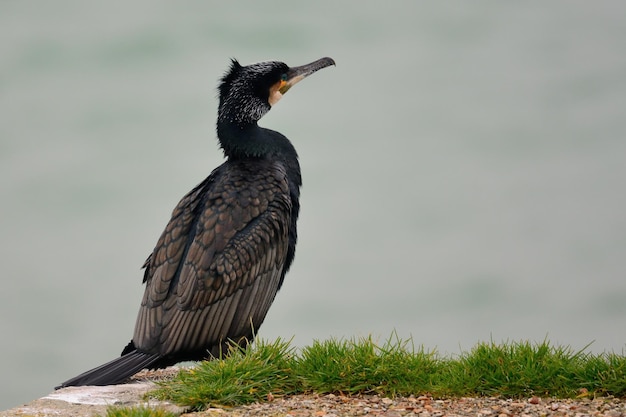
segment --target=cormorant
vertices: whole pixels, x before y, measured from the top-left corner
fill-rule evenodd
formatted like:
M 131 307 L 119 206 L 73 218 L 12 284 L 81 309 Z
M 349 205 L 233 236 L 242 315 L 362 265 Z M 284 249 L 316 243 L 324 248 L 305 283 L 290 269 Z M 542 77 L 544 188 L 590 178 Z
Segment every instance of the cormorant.
M 272 61 L 243 66 L 233 59 L 219 86 L 219 106 L 217 122 L 217 137 L 227 160 L 182 199 L 176 207 L 154 250 L 143 265 L 145 289 L 132 340 L 123 350 L 122 356 L 64 382 L 56 388 L 87 385 L 108 385 L 121 383 L 144 368 L 161 368 L 183 361 L 198 360 L 219 356 L 230 340 L 243 346 L 251 341 L 262 323 L 293 261 L 297 237 L 296 224 L 298 216 L 301 175 L 297 154 L 291 142 L 279 132 L 257 126 L 257 122 L 295 83 L 321 69 L 335 64 L 332 59 L 325 57 L 306 65 L 290 68 L 285 63 Z

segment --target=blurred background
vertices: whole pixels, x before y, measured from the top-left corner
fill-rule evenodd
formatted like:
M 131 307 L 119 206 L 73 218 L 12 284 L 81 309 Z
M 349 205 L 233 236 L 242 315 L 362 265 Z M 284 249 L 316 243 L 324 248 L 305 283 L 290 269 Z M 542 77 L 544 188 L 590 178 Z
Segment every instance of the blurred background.
M 289 136 L 300 153 L 304 182 L 297 258 L 260 332 L 261 338 L 292 338 L 298 347 L 317 339 L 373 335 L 385 339 L 394 331 L 444 355 L 457 355 L 481 341 L 547 340 L 574 348 L 623 353 L 626 342 L 626 66 L 624 2 L 380 2 L 185 2 L 113 1 L 96 3 L 73 0 L 50 1 L 0 1 L 0 261 L 2 268 L 0 307 L 0 410 L 48 394 L 57 383 L 117 356 L 131 337 L 143 289 L 141 268 L 179 199 L 223 161 L 214 133 L 217 83 L 233 56 L 245 63 L 277 59 L 296 66 L 329 55 L 338 62 L 295 87 L 260 123 Z

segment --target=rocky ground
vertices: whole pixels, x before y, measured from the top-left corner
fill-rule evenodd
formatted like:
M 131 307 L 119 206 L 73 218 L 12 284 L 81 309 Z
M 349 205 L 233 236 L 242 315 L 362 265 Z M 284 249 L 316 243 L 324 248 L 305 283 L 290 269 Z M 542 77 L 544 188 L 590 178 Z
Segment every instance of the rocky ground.
M 604 416 L 611 417 L 626 417 L 626 403 L 625 399 L 605 398 L 555 399 L 534 397 L 523 399 L 477 398 L 435 399 L 427 395 L 392 399 L 375 396 L 303 395 L 280 398 L 267 397 L 267 402 L 232 408 L 212 408 L 201 412 L 185 413 L 183 409 L 166 402 L 151 401 L 146 403 L 142 394 L 154 388 L 153 380 L 170 376 L 174 371 L 158 371 L 139 374 L 133 383 L 106 387 L 71 387 L 56 391 L 47 396 L 25 405 L 1 412 L 0 417 L 27 416 L 84 417 L 100 415 L 105 416 L 108 405 L 125 406 L 147 405 L 175 411 L 187 417 L 230 417 L 249 416 L 272 417 L 278 416 L 311 417 L 366 416 L 391 417 L 411 416 L 420 417 L 468 416 L 483 417 L 546 417 L 550 416 L 571 417 Z
M 345 397 L 332 395 L 322 396 L 296 396 L 227 410 L 211 409 L 204 412 L 189 414 L 195 416 L 259 416 L 263 417 L 278 416 L 310 417 L 357 416 L 397 417 L 404 416 L 435 417 L 452 416 L 503 417 L 518 416 L 522 417 L 569 416 L 574 417 L 597 416 L 619 417 L 626 416 L 626 401 L 614 399 L 585 399 L 569 400 L 533 398 L 521 400 L 490 398 L 470 398 L 436 399 L 426 396 L 391 399 L 372 396 Z

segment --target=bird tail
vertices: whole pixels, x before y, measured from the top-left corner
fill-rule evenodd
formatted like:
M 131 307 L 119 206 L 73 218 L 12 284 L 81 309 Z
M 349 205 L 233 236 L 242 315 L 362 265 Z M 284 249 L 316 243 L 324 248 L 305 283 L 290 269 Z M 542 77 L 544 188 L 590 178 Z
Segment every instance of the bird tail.
M 136 373 L 143 369 L 148 367 L 156 362 L 160 359 L 160 355 L 145 353 L 134 350 L 122 356 L 81 374 L 62 383 L 54 389 L 58 389 L 70 386 L 79 386 L 94 385 L 99 386 L 119 384 L 123 382 Z

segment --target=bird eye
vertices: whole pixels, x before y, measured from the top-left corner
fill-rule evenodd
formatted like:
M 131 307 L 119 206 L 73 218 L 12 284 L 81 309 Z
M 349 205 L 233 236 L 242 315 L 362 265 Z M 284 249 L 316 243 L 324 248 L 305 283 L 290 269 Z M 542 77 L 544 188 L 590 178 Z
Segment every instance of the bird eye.
M 285 73 L 281 75 L 281 81 L 287 81 L 287 74 Z

